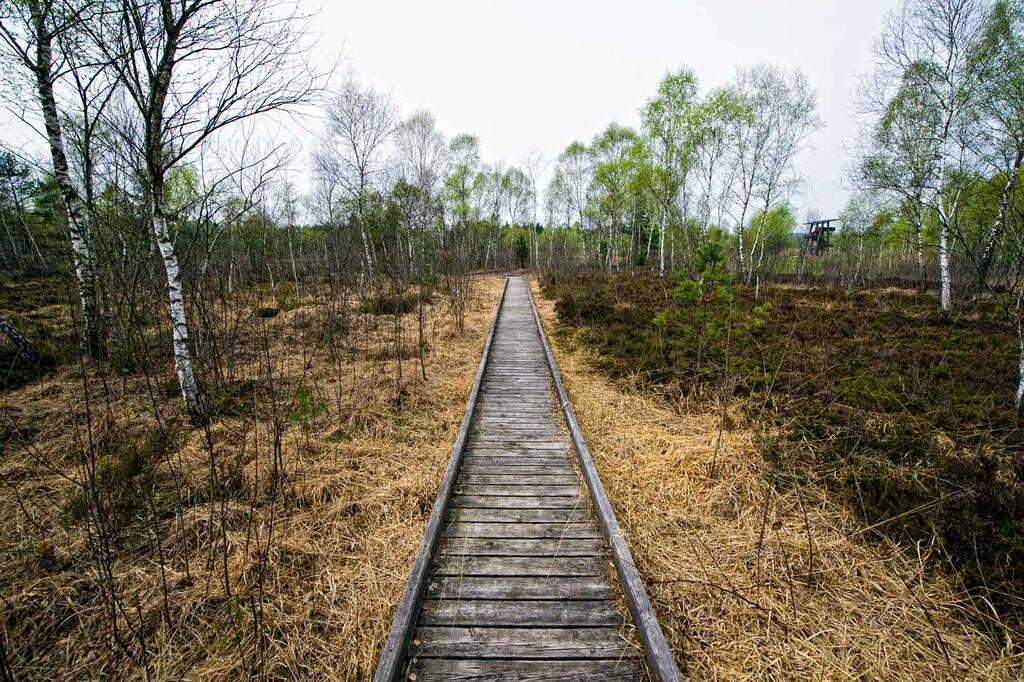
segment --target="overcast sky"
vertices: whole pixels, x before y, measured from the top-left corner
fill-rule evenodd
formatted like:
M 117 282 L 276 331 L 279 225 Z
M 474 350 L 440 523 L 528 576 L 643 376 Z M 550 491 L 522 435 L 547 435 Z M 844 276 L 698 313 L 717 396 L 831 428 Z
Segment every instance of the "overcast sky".
M 806 183 L 792 202 L 801 220 L 811 208 L 830 218 L 844 207 L 848 194 L 843 182 L 847 159 L 844 148 L 856 131 L 851 103 L 860 77 L 872 69 L 871 46 L 886 14 L 899 0 L 633 0 L 629 2 L 566 0 L 298 0 L 305 11 L 318 14 L 311 24 L 320 58 L 327 64 L 344 56 L 341 67 L 390 94 L 405 114 L 422 107 L 432 111 L 445 135 L 468 132 L 479 136 L 484 160 L 518 164 L 533 150 L 552 160 L 573 140 L 588 141 L 613 121 L 638 127 L 640 106 L 653 94 L 664 72 L 686 65 L 698 74 L 702 92 L 728 82 L 738 66 L 767 62 L 802 69 L 817 92 L 823 126 L 797 161 Z M 0 112 L 0 139 L 16 147 L 44 150 L 39 135 L 30 135 L 5 112 Z M 309 148 L 299 151 L 292 180 L 306 186 Z M 315 119 L 290 127 L 303 144 L 322 123 Z
M 310 9 L 322 8 L 314 28 L 320 33 L 319 48 L 326 54 L 344 52 L 346 65 L 362 79 L 390 92 L 405 113 L 421 106 L 432 111 L 446 135 L 469 131 L 480 137 L 484 159 L 517 163 L 533 149 L 552 159 L 573 140 L 588 141 L 612 121 L 637 126 L 639 107 L 652 95 L 663 73 L 686 64 L 697 72 L 702 91 L 727 83 L 737 67 L 764 61 L 802 69 L 819 95 L 819 112 L 825 124 L 798 163 L 806 179 L 804 191 L 793 202 L 801 218 L 813 207 L 829 218 L 843 208 L 847 196 L 842 177 L 847 160 L 842 147 L 855 131 L 851 102 L 859 76 L 871 70 L 871 46 L 886 13 L 897 4 L 896 0 L 634 0 L 627 2 L 560 0 L 374 0 L 359 2 L 309 0 Z

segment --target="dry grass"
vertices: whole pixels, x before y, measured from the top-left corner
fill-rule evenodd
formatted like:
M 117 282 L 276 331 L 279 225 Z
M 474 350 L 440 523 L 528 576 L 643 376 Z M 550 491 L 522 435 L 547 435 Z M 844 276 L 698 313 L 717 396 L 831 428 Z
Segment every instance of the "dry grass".
M 404 360 L 405 393 L 399 410 L 394 401 L 394 360 L 379 351 L 393 332 L 388 317 L 368 323 L 366 335 L 352 337 L 353 351 L 334 360 L 304 340 L 302 321 L 317 313 L 306 303 L 254 324 L 266 324 L 282 414 L 295 413 L 295 390 L 301 380 L 315 406 L 304 418 L 286 420 L 282 453 L 285 474 L 281 495 L 271 495 L 273 409 L 264 397 L 252 415 L 218 419 L 211 431 L 220 481 L 234 492 L 215 511 L 214 529 L 209 528 L 210 504 L 202 497 L 209 484 L 209 454 L 203 432 L 186 425 L 169 373 L 156 379 L 155 396 L 172 438 L 154 463 L 153 484 L 159 508 L 173 492 L 176 474 L 187 492 L 180 513 L 152 523 L 145 505 L 137 510 L 115 547 L 114 576 L 126 612 L 121 620 L 143 625 L 126 649 L 112 643 L 83 524 L 70 513 L 78 487 L 82 444 L 89 434 L 104 452 L 139 446 L 158 428 L 143 377 L 104 380 L 92 369 L 63 368 L 51 376 L 6 394 L 0 412 L 0 520 L 0 635 L 18 679 L 156 679 L 234 680 L 257 674 L 276 679 L 368 679 L 403 588 L 461 418 L 501 283 L 496 277 L 479 280 L 463 334 L 455 332 L 449 315 L 432 316 L 426 383 L 420 380 L 415 360 Z M 223 517 L 228 551 L 216 543 L 212 565 L 206 556 Z M 90 431 L 84 413 L 83 385 L 94 397 Z M 156 547 L 165 554 L 166 575 L 161 576 Z M 407 339 L 414 339 L 412 316 L 405 320 Z M 250 347 L 253 373 L 258 365 L 259 351 Z M 230 596 L 222 579 L 226 563 Z M 161 584 L 169 585 L 166 606 Z
M 978 627 L 986 614 L 978 614 L 953 580 L 926 567 L 929 547 L 898 547 L 882 539 L 865 540 L 864 527 L 814 486 L 783 490 L 772 488 L 749 431 L 726 430 L 718 444 L 720 414 L 678 414 L 661 398 L 612 383 L 595 369 L 593 356 L 558 337 L 553 303 L 540 296 L 534 282 L 535 298 L 553 345 L 566 386 L 609 495 L 669 640 L 689 677 L 698 680 L 1010 680 L 1024 677 L 1024 658 L 1013 653 L 1019 642 L 997 641 Z M 716 474 L 708 475 L 717 448 Z

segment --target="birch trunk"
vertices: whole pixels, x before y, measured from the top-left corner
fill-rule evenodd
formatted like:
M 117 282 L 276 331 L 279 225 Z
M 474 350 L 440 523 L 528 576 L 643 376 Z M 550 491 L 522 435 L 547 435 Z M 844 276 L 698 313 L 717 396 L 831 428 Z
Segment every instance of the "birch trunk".
M 749 258 L 749 264 L 750 268 L 746 278 L 746 281 L 749 286 L 755 270 L 759 268 L 763 258 L 764 240 L 763 233 L 766 223 L 768 208 L 767 201 L 762 213 L 757 232 L 754 235 L 754 241 L 751 247 Z M 756 268 L 754 264 L 754 255 L 757 250 L 759 240 L 761 244 L 761 258 L 758 259 Z
M 918 272 L 921 288 L 924 289 L 927 287 L 927 278 L 924 255 L 924 248 L 921 226 L 919 224 L 915 226 L 915 235 Z
M 1021 163 L 1024 162 L 1024 154 L 1018 150 L 1013 167 L 1008 176 L 1000 197 L 997 213 L 987 233 L 978 273 L 978 287 L 979 293 L 986 286 L 989 272 L 997 244 L 1005 222 L 1011 196 L 1019 176 Z
M 940 222 L 939 255 L 940 303 L 941 309 L 947 311 L 951 309 L 951 280 L 949 268 L 949 256 L 948 245 L 949 231 L 947 221 L 943 218 Z
M 665 229 L 667 221 L 663 215 L 659 232 L 659 246 L 660 268 L 660 273 L 663 277 L 665 274 Z
M 1021 410 L 1024 399 L 1024 308 L 1021 307 L 1024 302 L 1024 291 L 1018 297 L 1016 307 L 1018 342 L 1020 356 L 1019 365 L 1019 379 L 1018 386 L 1015 398 L 1015 406 L 1017 410 Z
M 745 216 L 747 209 L 746 203 L 744 203 L 737 226 L 738 250 L 739 266 L 741 279 L 746 273 L 746 265 L 744 247 L 744 241 L 743 237 L 744 229 Z
M 152 203 L 152 225 L 156 242 L 162 258 L 166 273 L 172 331 L 172 344 L 175 370 L 187 410 L 194 421 L 203 421 L 206 417 L 206 410 L 199 392 L 192 363 L 188 340 L 188 331 L 178 259 L 174 251 L 174 246 L 169 234 L 166 218 L 163 211 L 161 195 L 154 192 Z
M 40 356 L 34 351 L 26 337 L 15 329 L 3 316 L 0 316 L 0 333 L 3 333 L 17 349 L 20 355 L 31 365 L 37 365 L 40 361 Z
M 91 227 L 78 191 L 71 179 L 53 88 L 52 63 L 52 38 L 38 3 L 29 3 L 36 40 L 35 80 L 55 177 L 68 215 L 69 234 L 82 310 L 86 350 L 91 357 L 103 357 L 104 349 L 99 327 L 100 319 L 96 298 L 95 271 L 95 261 L 91 249 Z

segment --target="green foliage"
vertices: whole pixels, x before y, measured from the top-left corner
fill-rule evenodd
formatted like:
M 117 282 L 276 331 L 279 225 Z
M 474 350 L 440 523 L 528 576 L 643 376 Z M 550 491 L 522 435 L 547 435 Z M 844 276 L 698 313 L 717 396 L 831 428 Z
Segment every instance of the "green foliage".
M 711 276 L 714 286 L 701 286 L 701 273 L 714 272 L 718 249 L 706 246 L 693 274 L 681 277 L 673 292 L 674 307 L 665 309 L 664 279 L 647 276 L 584 276 L 547 287 L 546 294 L 555 297 L 561 333 L 596 351 L 597 365 L 613 377 L 641 378 L 699 400 L 720 380 L 719 372 L 694 372 L 704 300 L 712 288 L 732 294 L 732 328 L 728 375 L 736 384 L 735 406 L 752 406 L 747 415 L 736 409 L 737 418 L 755 433 L 757 446 L 776 485 L 794 485 L 811 479 L 828 489 L 866 524 L 900 542 L 938 542 L 969 585 L 987 584 L 992 594 L 1019 594 L 1024 577 L 1024 469 L 1019 458 L 1024 429 L 1006 387 L 1014 385 L 1018 354 L 1012 325 L 997 308 L 984 307 L 964 316 L 941 314 L 930 296 L 889 290 L 845 293 L 834 290 L 763 286 L 758 301 L 752 289 L 726 284 Z M 722 362 L 723 341 L 709 339 L 721 327 L 722 305 L 710 304 L 705 362 Z M 1020 602 L 997 596 L 1001 611 L 1021 622 Z
M 515 245 L 515 254 L 520 268 L 525 268 L 529 259 L 530 251 L 526 238 L 523 234 L 519 234 L 516 238 Z
M 294 404 L 292 409 L 288 417 L 290 423 L 307 427 L 311 422 L 327 413 L 327 403 L 316 398 L 310 390 L 305 384 L 300 384 L 296 392 Z
M 248 416 L 252 414 L 257 400 L 264 392 L 264 386 L 255 379 L 249 378 L 230 382 L 224 385 L 211 388 L 207 401 L 210 414 L 216 418 Z
M 792 235 L 797 225 L 797 219 L 790 206 L 784 203 L 780 203 L 772 206 L 766 214 L 758 210 L 753 216 L 750 223 L 751 237 L 751 243 L 755 238 L 764 240 L 765 254 L 778 254 L 785 249 L 798 246 Z
M 698 374 L 708 371 L 710 362 L 725 363 L 727 350 L 725 346 L 725 339 L 761 327 L 769 317 L 770 304 L 754 306 L 747 314 L 734 315 L 733 304 L 736 293 L 732 275 L 724 267 L 726 248 L 723 235 L 719 229 L 712 229 L 695 254 L 693 273 L 677 273 L 677 282 L 672 292 L 677 306 L 657 312 L 653 319 L 654 325 L 686 341 L 677 351 L 665 358 L 668 362 L 685 363 Z

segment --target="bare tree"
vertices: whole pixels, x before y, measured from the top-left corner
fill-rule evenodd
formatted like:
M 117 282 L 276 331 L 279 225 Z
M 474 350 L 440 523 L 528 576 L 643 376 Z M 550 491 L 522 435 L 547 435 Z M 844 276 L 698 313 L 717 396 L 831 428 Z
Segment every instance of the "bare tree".
M 321 175 L 330 175 L 344 191 L 354 210 L 364 253 L 364 265 L 368 277 L 373 279 L 376 263 L 375 249 L 366 223 L 369 195 L 377 186 L 384 169 L 385 146 L 396 128 L 396 116 L 389 97 L 375 91 L 372 87 L 361 85 L 350 75 L 327 106 L 329 148 L 316 156 L 316 164 Z
M 759 245 L 763 245 L 764 221 L 772 204 L 784 198 L 793 188 L 797 180 L 793 173 L 793 161 L 808 134 L 818 126 L 815 112 L 816 98 L 805 77 L 798 71 L 788 72 L 768 64 L 738 70 L 733 88 L 742 108 L 742 114 L 730 117 L 734 150 L 731 160 L 730 176 L 734 180 L 731 205 L 738 236 L 740 274 L 749 281 L 761 259 L 754 261 Z M 753 235 L 748 254 L 745 242 L 746 219 L 755 201 L 759 201 L 761 221 Z
M 411 198 L 415 200 L 410 208 L 411 221 L 408 231 L 407 255 L 410 271 L 417 273 L 417 261 L 414 241 L 424 236 L 425 232 L 443 219 L 440 198 L 441 186 L 447 171 L 449 152 L 444 136 L 437 130 L 435 118 L 428 111 L 420 110 L 407 117 L 398 128 L 396 138 L 397 163 L 400 176 L 417 191 Z
M 769 66 L 758 66 L 741 76 L 740 89 L 746 92 L 755 114 L 758 127 L 763 126 L 766 133 L 754 170 L 755 191 L 760 201 L 760 217 L 757 230 L 753 235 L 749 256 L 748 284 L 762 265 L 765 251 L 765 225 L 769 211 L 776 202 L 788 198 L 800 181 L 793 166 L 795 158 L 810 133 L 820 125 L 816 112 L 816 96 L 804 75 L 797 71 L 787 73 L 781 69 Z M 756 264 L 753 258 L 758 253 Z
M 128 109 L 142 135 L 137 141 L 128 130 L 125 139 L 136 154 L 144 184 L 150 223 L 163 263 L 167 281 L 175 369 L 185 403 L 192 419 L 205 420 L 206 410 L 198 388 L 191 357 L 186 309 L 179 262 L 165 204 L 167 174 L 220 132 L 241 121 L 308 101 L 318 91 L 320 79 L 301 58 L 305 53 L 302 17 L 275 0 L 123 0 L 115 21 L 107 22 L 95 34 L 97 44 L 117 67 L 118 82 L 127 94 Z

